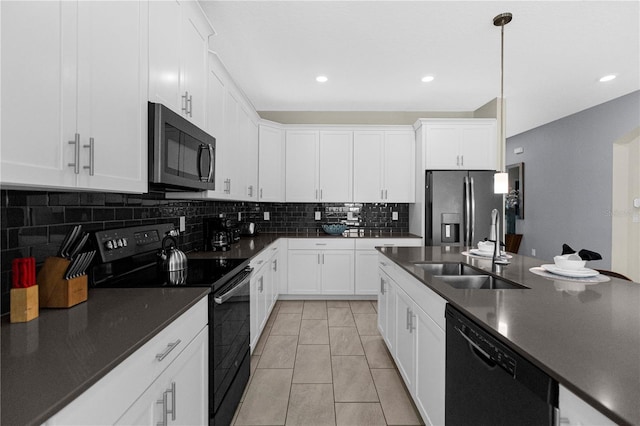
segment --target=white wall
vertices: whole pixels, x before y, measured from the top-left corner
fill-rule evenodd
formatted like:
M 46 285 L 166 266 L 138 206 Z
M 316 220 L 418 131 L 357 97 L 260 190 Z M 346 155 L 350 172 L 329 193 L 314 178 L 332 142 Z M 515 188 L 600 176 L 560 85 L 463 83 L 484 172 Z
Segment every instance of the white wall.
M 611 264 L 612 213 L 612 177 L 613 143 L 640 126 L 640 90 L 507 139 L 506 165 L 521 162 L 525 163 L 524 191 L 525 195 L 524 219 L 517 222 L 517 232 L 524 234 L 519 254 L 530 255 L 533 248 L 537 257 L 548 261 L 561 252 L 562 243 L 567 243 L 576 250 L 589 249 L 602 253 L 603 261 L 589 262 L 588 267 L 609 269 Z M 525 149 L 523 154 L 515 155 L 512 151 L 519 146 Z

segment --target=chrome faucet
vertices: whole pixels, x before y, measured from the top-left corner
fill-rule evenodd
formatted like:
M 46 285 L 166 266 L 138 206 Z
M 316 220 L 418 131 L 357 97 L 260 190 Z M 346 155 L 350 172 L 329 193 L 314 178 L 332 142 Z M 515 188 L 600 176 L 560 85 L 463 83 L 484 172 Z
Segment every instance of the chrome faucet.
M 507 260 L 506 256 L 502 256 L 501 252 L 500 237 L 500 229 L 499 212 L 497 209 L 493 209 L 491 213 L 491 224 L 489 240 L 494 242 L 494 249 L 492 259 L 492 265 L 494 270 L 497 265 L 503 265 L 511 263 Z

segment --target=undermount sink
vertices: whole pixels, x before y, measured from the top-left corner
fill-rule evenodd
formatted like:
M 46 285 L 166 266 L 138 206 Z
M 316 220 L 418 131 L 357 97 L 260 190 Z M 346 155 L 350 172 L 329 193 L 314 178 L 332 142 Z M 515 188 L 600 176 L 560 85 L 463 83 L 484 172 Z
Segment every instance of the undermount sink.
M 479 271 L 462 263 L 414 263 L 415 266 L 424 270 L 427 274 L 435 276 L 450 276 L 473 275 L 477 275 Z
M 444 275 L 434 277 L 457 289 L 486 289 L 493 290 L 516 289 L 529 289 L 527 287 L 489 275 Z

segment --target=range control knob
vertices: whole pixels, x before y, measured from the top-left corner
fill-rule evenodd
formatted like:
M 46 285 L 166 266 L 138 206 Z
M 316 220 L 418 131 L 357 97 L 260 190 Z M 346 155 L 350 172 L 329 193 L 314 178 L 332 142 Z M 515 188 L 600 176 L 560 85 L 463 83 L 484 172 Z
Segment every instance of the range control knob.
M 122 241 L 123 247 L 127 247 L 128 243 L 127 238 L 122 238 Z
M 104 244 L 104 245 L 107 250 L 111 250 L 115 248 L 114 247 L 113 244 L 111 240 L 107 240 Z

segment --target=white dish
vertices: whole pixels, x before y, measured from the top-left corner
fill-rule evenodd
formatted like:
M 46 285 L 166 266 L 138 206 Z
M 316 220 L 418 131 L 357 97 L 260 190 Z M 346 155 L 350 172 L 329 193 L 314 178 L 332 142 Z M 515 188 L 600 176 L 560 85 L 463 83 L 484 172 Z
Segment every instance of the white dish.
M 545 270 L 551 273 L 562 276 L 578 278 L 582 278 L 593 277 L 599 275 L 599 272 L 595 270 L 587 268 L 582 268 L 574 270 L 568 270 L 560 268 L 554 264 L 544 264 L 540 266 Z
M 479 256 L 483 257 L 492 258 L 493 256 L 493 252 L 491 251 L 486 251 L 477 249 L 473 248 L 475 249 L 470 249 L 469 252 L 470 254 Z M 508 258 L 512 258 L 512 256 L 508 254 L 507 254 L 503 251 L 500 255 L 505 256 Z

